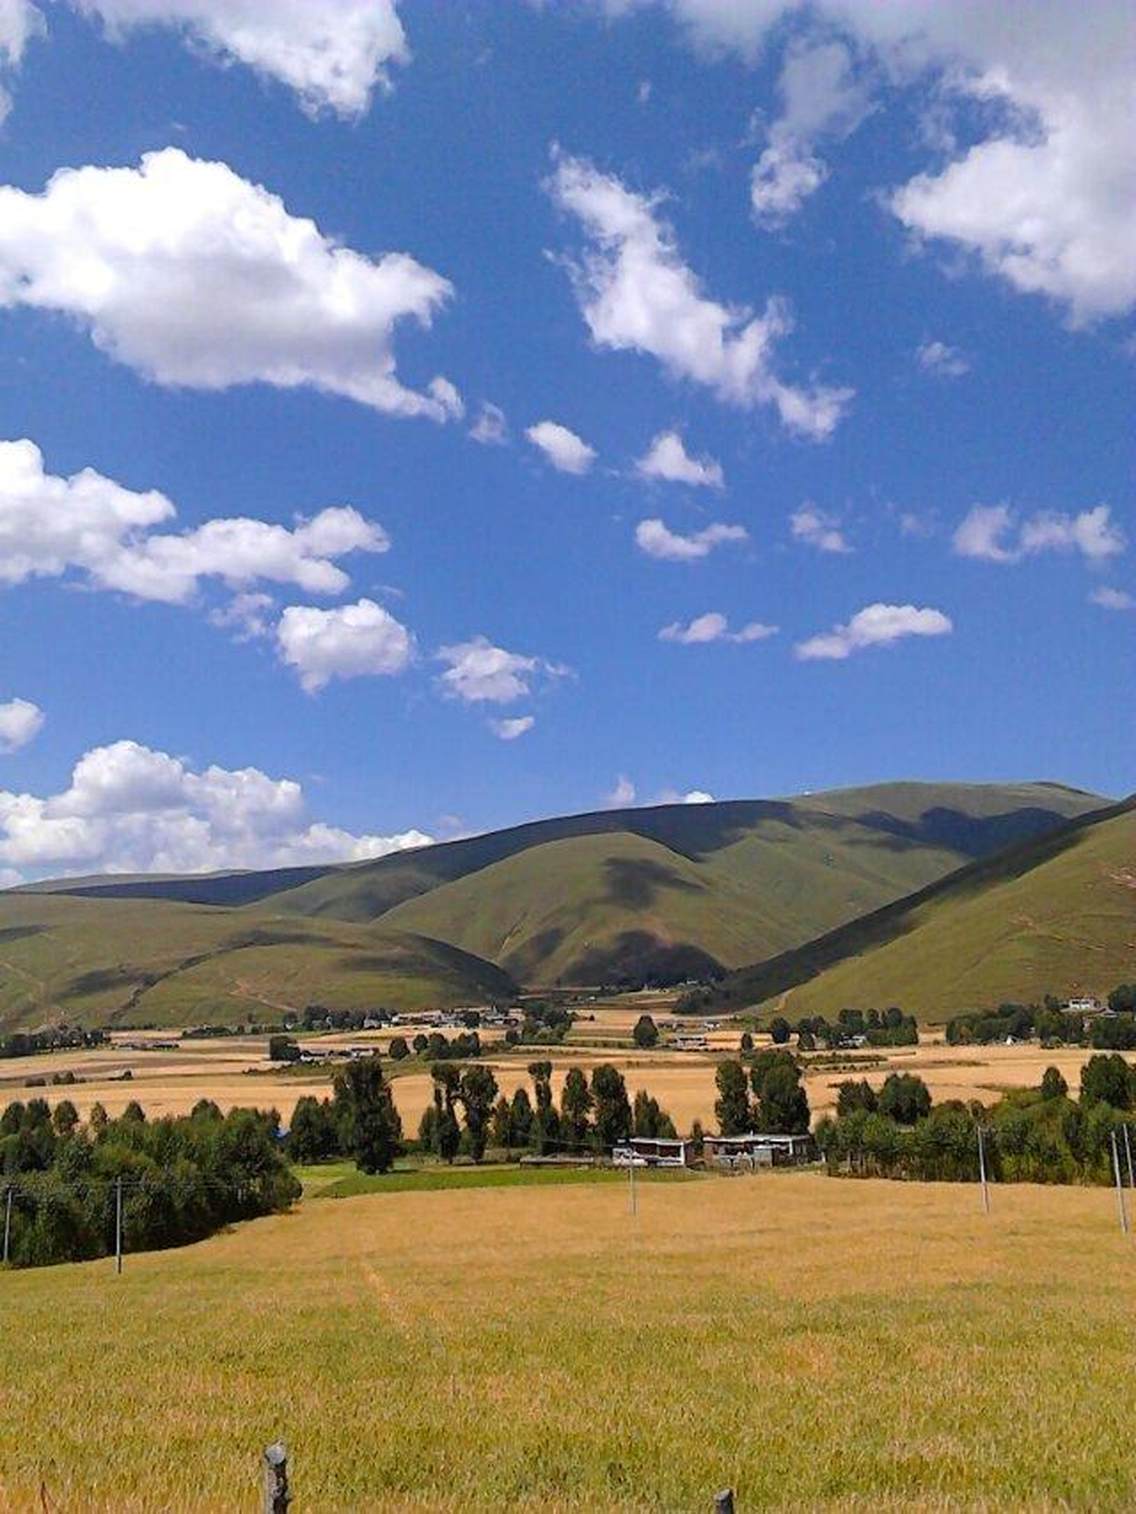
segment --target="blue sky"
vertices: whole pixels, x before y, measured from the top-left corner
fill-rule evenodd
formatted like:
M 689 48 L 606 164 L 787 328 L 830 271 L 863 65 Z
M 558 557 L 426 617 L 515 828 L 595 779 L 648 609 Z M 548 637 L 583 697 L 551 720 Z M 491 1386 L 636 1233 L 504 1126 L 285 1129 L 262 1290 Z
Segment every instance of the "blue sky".
M 1046 0 L 988 8 L 911 0 L 886 8 L 688 0 L 575 6 L 310 0 L 267 21 L 253 0 L 5 0 L 0 25 L 8 113 L 0 137 L 0 398 L 0 558 L 0 880 L 118 869 L 185 869 L 360 857 L 400 844 L 633 798 L 764 796 L 896 778 L 1053 778 L 1114 795 L 1129 792 L 1135 582 L 1131 560 L 1136 196 L 1133 42 L 1120 0 L 1081 18 Z

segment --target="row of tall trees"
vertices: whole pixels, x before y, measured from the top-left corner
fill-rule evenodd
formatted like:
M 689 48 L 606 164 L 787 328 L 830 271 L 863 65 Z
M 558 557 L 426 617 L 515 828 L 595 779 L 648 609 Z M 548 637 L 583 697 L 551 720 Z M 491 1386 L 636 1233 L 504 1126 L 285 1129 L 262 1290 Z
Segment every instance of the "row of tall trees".
M 127 1250 L 171 1247 L 204 1238 L 226 1224 L 286 1208 L 301 1192 L 278 1146 L 278 1113 L 236 1108 L 224 1117 L 212 1101 L 201 1100 L 189 1116 L 149 1121 L 136 1102 L 114 1121 L 96 1104 L 85 1126 L 68 1099 L 51 1109 L 44 1099 L 9 1105 L 0 1116 L 0 1191 L 6 1211 L 11 1194 L 9 1249 L 13 1265 L 28 1266 L 88 1259 L 108 1254 L 114 1248 L 118 1186 L 121 1179 L 124 1242 Z
M 716 1071 L 717 1095 L 715 1113 L 721 1135 L 738 1135 L 754 1132 L 769 1134 L 803 1134 L 809 1130 L 810 1112 L 807 1095 L 801 1083 L 801 1069 L 795 1057 L 786 1050 L 775 1048 L 758 1052 L 748 1068 L 741 1061 L 733 1060 L 720 1062 Z
M 974 1181 L 979 1177 L 978 1128 L 981 1124 L 988 1175 L 995 1180 L 1052 1183 L 1103 1183 L 1111 1181 L 1112 1135 L 1133 1121 L 1136 1104 L 1136 1072 L 1118 1053 L 1091 1057 L 1083 1070 L 1079 1099 L 1070 1099 L 1065 1079 L 1057 1068 L 1047 1068 L 1038 1088 L 1008 1092 L 991 1108 L 952 1099 L 934 1105 L 923 1081 L 911 1074 L 890 1076 L 877 1095 L 867 1083 L 846 1082 L 839 1088 L 836 1118 L 822 1118 L 815 1133 L 830 1172 L 927 1180 Z
M 1107 1006 L 1111 1014 L 1104 1016 L 1070 1013 L 1055 996 L 1047 995 L 1040 1003 L 1022 1004 L 1007 1002 L 992 1010 L 971 1011 L 956 1016 L 947 1024 L 946 1037 L 950 1044 L 989 1044 L 1010 1038 L 1020 1041 L 1036 1038 L 1046 1044 L 1086 1045 L 1103 1050 L 1136 1050 L 1136 984 L 1124 983 L 1116 986 L 1108 995 Z

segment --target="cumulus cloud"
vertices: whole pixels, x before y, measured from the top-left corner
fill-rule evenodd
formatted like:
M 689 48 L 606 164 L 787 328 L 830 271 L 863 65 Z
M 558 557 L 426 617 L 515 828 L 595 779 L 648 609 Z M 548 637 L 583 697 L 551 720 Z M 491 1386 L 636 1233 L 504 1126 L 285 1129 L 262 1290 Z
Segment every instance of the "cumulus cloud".
M 527 428 L 525 435 L 532 444 L 540 450 L 551 464 L 559 471 L 580 475 L 589 471 L 597 455 L 594 449 L 568 428 L 559 423 L 549 420 L 544 420 Z
M 460 398 L 450 381 L 437 378 L 422 392 L 404 386 L 397 375 L 393 345 L 397 323 L 408 319 L 426 328 L 452 294 L 450 282 L 405 253 L 392 252 L 371 259 L 332 241 L 310 220 L 291 215 L 277 195 L 240 177 L 224 163 L 195 160 L 176 148 L 145 154 L 138 169 L 89 167 L 57 171 L 40 195 L 0 186 L 0 305 L 57 312 L 88 328 L 97 347 L 158 383 L 213 391 L 255 382 L 291 389 L 304 386 L 357 401 L 387 414 L 445 421 L 461 414 Z
M 908 605 L 900 606 L 877 603 L 858 611 L 847 624 L 835 626 L 831 632 L 819 634 L 797 645 L 795 652 L 799 660 L 844 660 L 854 652 L 874 646 L 886 646 L 906 637 L 933 637 L 949 634 L 953 629 L 953 622 L 939 610 Z
M 469 431 L 470 438 L 483 445 L 502 445 L 508 441 L 508 427 L 504 411 L 496 405 L 486 401 L 481 404 L 475 420 Z
M 1090 562 L 1099 563 L 1123 552 L 1126 545 L 1125 533 L 1112 521 L 1110 507 L 1103 505 L 1073 515 L 1050 511 L 1038 513 L 1019 521 L 1009 506 L 1002 504 L 994 506 L 974 506 L 957 528 L 953 540 L 955 552 L 961 556 L 999 563 L 1015 563 L 1026 557 L 1047 551 L 1079 552 Z
M 1105 586 L 1095 589 L 1090 595 L 1090 601 L 1099 607 L 1114 611 L 1129 611 L 1136 610 L 1136 597 L 1129 592 Z
M 333 679 L 349 679 L 362 676 L 390 676 L 403 672 L 415 656 L 412 634 L 384 608 L 368 598 L 361 598 L 356 603 L 325 610 L 308 606 L 285 607 L 276 629 L 277 649 L 282 662 L 296 670 L 305 692 L 315 693 Z
M 662 197 L 638 194 L 584 160 L 558 153 L 549 189 L 557 204 L 581 223 L 587 244 L 580 259 L 569 264 L 578 303 L 594 343 L 599 347 L 642 352 L 655 357 L 671 375 L 707 386 L 722 402 L 743 408 L 771 405 L 787 428 L 817 441 L 831 435 L 853 394 L 848 388 L 794 387 L 778 377 L 773 365 L 775 346 L 793 327 L 786 302 L 773 298 L 759 317 L 746 308 L 724 306 L 704 295 L 697 276 L 682 259 L 672 230 L 657 214 Z
M 567 669 L 538 657 L 510 652 L 493 644 L 482 634 L 466 642 L 440 648 L 436 657 L 448 666 L 439 680 L 444 693 L 465 703 L 508 703 L 528 694 L 535 679 L 542 676 L 559 677 L 567 674 Z
M 41 709 L 33 703 L 21 698 L 16 698 L 0 705 L 0 753 L 10 754 L 29 744 L 41 730 L 45 722 L 45 717 Z
M 0 79 L 9 77 L 20 67 L 28 41 L 44 30 L 42 14 L 30 0 L 0 0 Z M 8 117 L 12 106 L 11 96 L 6 88 L 0 85 L 0 125 Z
M 922 370 L 936 377 L 949 378 L 957 378 L 963 376 L 970 371 L 970 362 L 958 349 L 938 340 L 930 340 L 921 344 L 916 353 L 918 363 Z
M 732 50 L 755 62 L 775 26 L 792 16 L 839 30 L 872 56 L 892 83 L 924 82 L 930 70 L 943 97 L 960 103 L 998 101 L 997 125 L 941 168 L 928 169 L 897 189 L 885 203 L 916 239 L 940 241 L 973 254 L 985 268 L 1020 292 L 1044 295 L 1066 307 L 1076 323 L 1123 314 L 1136 306 L 1136 38 L 1130 0 L 1097 0 L 1089 16 L 1066 0 L 1001 0 L 995 4 L 960 4 L 958 0 L 891 0 L 886 4 L 866 4 L 861 0 L 660 0 L 680 19 L 700 51 Z M 939 141 L 956 153 L 950 134 L 939 131 Z
M 500 740 L 510 742 L 519 738 L 535 727 L 535 717 L 528 715 L 519 717 L 513 717 L 490 721 L 490 728 Z
M 346 118 L 365 113 L 375 86 L 389 87 L 389 65 L 407 63 L 410 51 L 393 0 L 238 0 L 70 0 L 75 9 L 102 22 L 115 38 L 144 25 L 177 27 L 197 49 L 205 48 L 224 62 L 238 61 L 290 87 L 311 114 L 327 108 Z
M 674 622 L 662 628 L 658 634 L 659 640 L 684 645 L 703 645 L 719 642 L 746 644 L 770 638 L 777 634 L 779 627 L 751 621 L 736 631 L 730 631 L 727 617 L 719 612 L 708 612 L 693 619 L 688 624 Z
M 134 492 L 89 468 L 67 478 L 46 473 L 41 450 L 28 439 L 0 443 L 0 585 L 16 585 L 29 579 L 77 574 L 91 587 L 120 591 L 141 599 L 182 605 L 195 597 L 202 579 L 217 578 L 230 585 L 248 585 L 258 580 L 294 584 L 314 594 L 340 594 L 350 581 L 333 560 L 354 551 L 385 553 L 391 543 L 382 528 L 349 507 L 331 507 L 291 528 L 247 518 L 219 518 L 180 534 L 162 533 L 152 529 L 177 515 L 172 501 L 158 491 Z
M 790 516 L 790 527 L 793 538 L 826 553 L 849 554 L 852 550 L 841 529 L 837 518 L 811 503 L 805 503 Z
M 208 621 L 218 628 L 233 631 L 235 641 L 243 642 L 266 637 L 273 631 L 271 617 L 275 607 L 275 601 L 271 595 L 254 592 L 236 594 L 229 603 L 210 612 Z
M 274 779 L 255 768 L 228 770 L 215 766 L 195 771 L 184 759 L 125 740 L 88 751 L 75 766 L 68 789 L 48 797 L 0 791 L 0 865 L 26 879 L 78 872 L 191 872 L 359 860 L 431 843 L 432 838 L 418 829 L 391 836 L 359 835 L 308 818 L 301 784 L 289 779 Z
M 620 774 L 617 779 L 611 791 L 604 796 L 604 803 L 607 808 L 624 808 L 633 805 L 637 796 L 637 790 L 635 784 L 625 774 Z
M 699 789 L 694 789 L 684 792 L 671 788 L 666 788 L 660 792 L 656 802 L 660 804 L 680 804 L 693 805 L 716 803 L 715 796 L 707 791 Z
M 768 131 L 768 142 L 751 175 L 751 204 L 758 224 L 775 227 L 784 224 L 822 184 L 828 176 L 827 166 L 814 152 L 815 143 L 824 137 L 843 138 L 856 128 L 868 107 L 867 90 L 854 77 L 853 60 L 847 47 L 839 41 L 812 42 L 801 40 L 789 47 L 778 85 L 783 102 L 783 112 Z
M 729 542 L 740 542 L 748 540 L 748 533 L 744 527 L 715 522 L 696 532 L 685 535 L 671 531 L 660 518 L 650 518 L 640 522 L 635 530 L 636 543 L 643 553 L 655 559 L 680 562 L 690 562 L 705 558 L 718 545 Z
M 665 431 L 656 435 L 645 454 L 635 464 L 638 475 L 644 479 L 683 483 L 695 487 L 708 487 L 720 489 L 724 486 L 724 475 L 721 465 L 709 456 L 692 456 L 687 453 L 681 436 L 676 431 Z

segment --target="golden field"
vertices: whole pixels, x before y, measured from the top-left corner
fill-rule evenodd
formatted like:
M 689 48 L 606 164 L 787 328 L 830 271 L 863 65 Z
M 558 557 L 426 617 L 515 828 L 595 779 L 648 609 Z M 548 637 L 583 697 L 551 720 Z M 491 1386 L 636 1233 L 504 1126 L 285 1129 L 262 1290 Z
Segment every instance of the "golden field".
M 294 1213 L 256 1221 L 186 1250 L 128 1257 L 121 1279 L 108 1261 L 0 1276 L 0 1506 L 7 1510 L 253 1510 L 260 1448 L 279 1436 L 290 1446 L 296 1510 L 707 1510 L 718 1487 L 735 1486 L 739 1508 L 1128 1509 L 1136 1502 L 1136 1461 L 1129 1433 L 1136 1253 L 1118 1233 L 1108 1190 L 997 1188 L 991 1216 L 982 1216 L 975 1187 L 839 1181 L 803 1172 L 643 1185 L 633 1218 L 621 1183 L 306 1200 Z
M 145 1032 L 116 1037 L 112 1047 L 0 1061 L 0 1104 L 39 1095 L 53 1102 L 69 1097 L 85 1119 L 94 1102 L 101 1102 L 113 1116 L 137 1099 L 151 1116 L 186 1113 L 199 1098 L 209 1097 L 225 1109 L 237 1105 L 275 1106 L 287 1121 L 298 1098 L 308 1094 L 327 1095 L 331 1087 L 331 1071 L 312 1066 L 285 1073 L 267 1060 L 267 1038 L 239 1037 L 187 1041 L 174 1051 L 139 1052 L 125 1049 L 122 1042 L 147 1040 Z M 604 1060 L 622 1069 L 631 1094 L 645 1087 L 671 1114 L 681 1132 L 697 1119 L 713 1130 L 716 1061 L 737 1052 L 740 1030 L 728 1026 L 713 1035 L 709 1053 L 682 1053 L 662 1048 L 643 1053 L 628 1044 L 637 1009 L 598 1010 L 596 1021 L 578 1024 L 564 1047 L 507 1050 L 501 1041 L 483 1038 L 488 1053 L 481 1060 L 492 1069 L 504 1094 L 528 1082 L 527 1065 L 538 1058 L 552 1060 L 557 1097 L 569 1066 L 589 1069 Z M 994 1102 L 1004 1089 L 1037 1085 L 1046 1066 L 1057 1065 L 1074 1092 L 1089 1051 L 1081 1048 L 1044 1050 L 1036 1045 L 951 1047 L 925 1033 L 921 1045 L 872 1053 L 880 1060 L 870 1067 L 851 1059 L 839 1068 L 808 1058 L 805 1082 L 815 1116 L 834 1107 L 838 1082 L 848 1077 L 865 1077 L 877 1087 L 891 1070 L 916 1072 L 925 1079 L 935 1099 L 960 1098 Z M 433 1090 L 429 1073 L 420 1062 L 386 1063 L 395 1080 L 395 1097 L 407 1135 L 413 1135 Z M 300 1041 L 315 1048 L 370 1044 L 385 1050 L 394 1032 L 349 1032 Z M 85 1081 L 74 1085 L 27 1089 L 27 1078 L 48 1076 L 67 1069 Z M 132 1069 L 132 1081 L 117 1080 L 124 1067 Z M 597 1047 L 595 1039 L 616 1043 Z

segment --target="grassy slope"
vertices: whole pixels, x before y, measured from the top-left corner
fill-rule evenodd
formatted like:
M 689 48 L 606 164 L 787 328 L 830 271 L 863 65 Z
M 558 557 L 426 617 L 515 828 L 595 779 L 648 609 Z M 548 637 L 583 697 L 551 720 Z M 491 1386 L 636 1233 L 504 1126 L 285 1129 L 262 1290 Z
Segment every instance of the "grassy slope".
M 481 1002 L 489 995 L 508 995 L 513 987 L 504 972 L 449 945 L 395 930 L 155 901 L 100 900 L 20 893 L 0 896 L 0 1029 L 39 1025 L 60 1019 L 83 1024 L 148 1023 L 177 1026 L 202 1021 L 230 1023 L 315 1001 L 335 1006 L 385 1005 L 401 1008 Z
M 1136 806 L 1132 800 L 1105 813 L 971 867 L 914 897 L 852 924 L 779 959 L 759 964 L 727 981 L 728 1002 L 771 1000 L 787 991 L 787 1014 L 832 1014 L 848 1004 L 866 1007 L 898 1003 L 933 1021 L 967 1008 L 1087 991 L 1099 993 L 1136 977 Z
M 540 844 L 395 907 L 385 918 L 389 924 L 450 940 L 505 967 L 522 982 L 596 982 L 615 967 L 634 972 L 654 964 L 696 975 L 714 963 L 730 967 L 784 951 L 952 872 L 971 857 L 1087 808 L 1086 796 L 1042 786 L 1001 787 L 893 785 L 768 805 L 699 807 L 635 812 L 638 824 L 653 831 L 654 837 L 629 833 L 588 836 Z M 331 878 L 296 893 L 327 898 Z
M 634 1219 L 622 1183 L 429 1193 L 312 1202 L 181 1251 L 128 1257 L 119 1279 L 109 1261 L 0 1276 L 7 1328 L 0 1338 L 0 1508 L 224 1511 L 254 1506 L 261 1448 L 280 1437 L 288 1444 L 296 1510 L 707 1510 L 718 1488 L 734 1486 L 739 1509 L 1132 1509 L 1136 1495 L 1128 1406 L 1134 1290 L 1131 1248 L 1117 1232 L 1113 1196 L 1105 1189 L 999 1188 L 985 1217 L 973 1186 L 854 1182 L 782 1174 L 643 1186 Z

